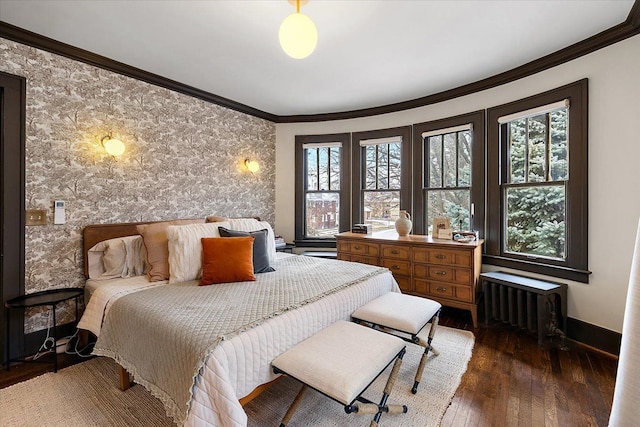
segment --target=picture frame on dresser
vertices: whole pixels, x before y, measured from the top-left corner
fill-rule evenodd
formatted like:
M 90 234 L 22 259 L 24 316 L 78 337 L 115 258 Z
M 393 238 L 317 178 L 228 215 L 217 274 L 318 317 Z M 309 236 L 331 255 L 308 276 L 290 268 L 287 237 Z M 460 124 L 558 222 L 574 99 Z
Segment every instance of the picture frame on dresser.
M 432 235 L 433 238 L 439 238 L 439 234 L 440 230 L 447 230 L 451 228 L 450 225 L 450 221 L 448 218 L 440 217 L 438 218 L 434 218 L 433 222 Z

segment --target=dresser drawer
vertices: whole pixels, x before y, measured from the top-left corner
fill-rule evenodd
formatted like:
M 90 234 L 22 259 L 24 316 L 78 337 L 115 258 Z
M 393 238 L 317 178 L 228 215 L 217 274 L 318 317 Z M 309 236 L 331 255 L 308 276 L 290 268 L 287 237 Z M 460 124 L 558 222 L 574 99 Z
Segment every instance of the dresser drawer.
M 425 297 L 444 298 L 453 299 L 458 301 L 473 302 L 472 286 L 456 285 L 422 280 L 414 280 L 415 292 Z
M 405 260 L 410 261 L 410 247 L 408 246 L 390 245 L 382 244 L 381 249 L 382 257 L 396 259 Z
M 340 260 L 347 261 L 351 261 L 351 255 L 347 253 L 343 253 L 339 251 L 338 251 L 337 255 L 337 259 Z
M 410 262 L 406 261 L 390 259 L 382 259 L 382 266 L 388 268 L 394 275 L 398 274 L 399 275 L 410 276 L 411 274 Z
M 338 238 L 337 243 L 337 252 L 339 256 L 340 254 L 341 253 L 350 253 L 351 251 L 351 241 L 346 241 Z
M 429 248 L 413 248 L 413 260 L 414 262 L 465 267 L 472 267 L 472 252 L 465 250 L 427 249 Z
M 472 278 L 471 269 L 457 268 L 445 266 L 420 264 L 414 264 L 413 269 L 414 277 L 422 279 L 427 279 L 453 283 L 470 285 Z
M 379 248 L 378 244 L 358 241 L 341 241 L 338 245 L 338 252 L 348 252 L 352 254 L 371 256 L 375 257 L 379 256 Z
M 412 292 L 413 290 L 411 279 L 410 277 L 402 276 L 398 276 L 394 275 L 394 278 L 398 284 L 402 292 Z
M 350 257 L 350 261 L 355 262 L 372 265 L 379 265 L 378 262 L 378 258 L 376 257 L 369 257 L 358 255 L 351 255 Z

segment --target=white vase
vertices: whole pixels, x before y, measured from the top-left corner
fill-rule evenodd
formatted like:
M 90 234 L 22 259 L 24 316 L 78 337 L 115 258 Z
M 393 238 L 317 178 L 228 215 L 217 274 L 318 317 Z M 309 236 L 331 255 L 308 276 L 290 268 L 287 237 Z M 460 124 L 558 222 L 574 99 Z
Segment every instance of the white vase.
M 406 210 L 401 210 L 399 218 L 395 221 L 395 227 L 399 236 L 407 236 L 411 232 L 412 228 L 412 222 L 410 219 L 410 215 Z

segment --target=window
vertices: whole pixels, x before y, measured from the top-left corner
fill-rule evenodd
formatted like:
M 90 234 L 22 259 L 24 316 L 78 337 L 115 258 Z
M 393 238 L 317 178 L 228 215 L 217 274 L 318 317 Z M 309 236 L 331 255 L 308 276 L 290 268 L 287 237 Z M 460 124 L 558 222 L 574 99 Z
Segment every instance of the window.
M 296 246 L 335 246 L 335 234 L 350 229 L 350 212 L 349 199 L 350 183 L 349 176 L 350 134 L 332 134 L 334 135 L 296 136 Z
M 478 230 L 482 237 L 484 230 L 484 111 L 479 111 L 470 114 L 414 125 L 414 228 L 417 234 L 430 234 L 434 218 L 448 218 L 452 227 L 457 230 Z
M 588 193 L 587 134 L 587 79 L 582 81 L 529 98 L 488 110 L 489 131 L 488 136 L 488 182 L 489 230 L 486 247 L 486 262 L 493 264 L 580 281 L 588 283 L 587 256 L 587 197 Z
M 399 210 L 410 210 L 410 126 L 390 129 L 353 133 L 353 144 L 353 222 L 371 224 L 374 232 L 379 232 L 389 230 L 395 231 L 395 222 L 399 217 Z

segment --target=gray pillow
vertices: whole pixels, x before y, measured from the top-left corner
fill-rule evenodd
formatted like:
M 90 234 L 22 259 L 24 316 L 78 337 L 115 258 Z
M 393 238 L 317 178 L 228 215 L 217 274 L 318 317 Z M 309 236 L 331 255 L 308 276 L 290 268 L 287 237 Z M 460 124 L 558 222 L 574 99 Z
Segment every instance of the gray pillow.
M 253 251 L 253 263 L 254 273 L 262 273 L 275 271 L 275 269 L 269 265 L 268 248 L 268 230 L 266 229 L 251 232 L 231 230 L 224 227 L 218 227 L 218 230 L 221 237 L 237 237 L 254 236 Z

